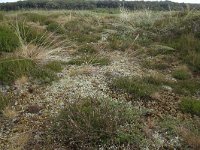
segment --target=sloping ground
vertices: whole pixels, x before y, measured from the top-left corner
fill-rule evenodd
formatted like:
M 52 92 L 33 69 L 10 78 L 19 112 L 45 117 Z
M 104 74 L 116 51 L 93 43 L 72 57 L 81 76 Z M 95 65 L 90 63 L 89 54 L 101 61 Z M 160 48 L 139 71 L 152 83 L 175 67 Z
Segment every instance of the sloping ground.
M 199 149 L 200 145 L 199 136 L 199 108 L 185 105 L 181 105 L 182 98 L 195 99 L 199 99 L 199 77 L 196 72 L 198 62 L 191 65 L 196 68 L 194 72 L 185 62 L 178 58 L 179 55 L 173 47 L 169 47 L 168 41 L 161 41 L 157 33 L 159 28 L 169 23 L 177 25 L 176 15 L 163 13 L 143 12 L 130 13 L 124 10 L 121 15 L 116 14 L 112 15 L 87 12 L 54 12 L 49 15 L 53 17 L 49 21 L 46 16 L 39 13 L 23 13 L 22 16 L 27 17 L 28 23 L 35 28 L 43 30 L 47 29 L 49 33 L 55 32 L 49 37 L 56 40 L 58 45 L 54 44 L 53 47 L 49 45 L 45 47 L 39 42 L 42 40 L 34 40 L 26 46 L 28 50 L 33 50 L 31 54 L 23 53 L 22 57 L 29 57 L 42 66 L 48 62 L 57 61 L 61 63 L 62 69 L 57 71 L 56 75 L 58 79 L 51 82 L 52 78 L 44 78 L 49 84 L 42 85 L 37 79 L 32 82 L 33 77 L 26 77 L 30 74 L 25 74 L 16 80 L 12 86 L 1 86 L 2 93 L 10 95 L 11 99 L 10 104 L 3 109 L 0 122 L 0 149 L 85 149 L 188 149 Z M 44 53 L 39 57 L 33 52 L 45 51 L 51 49 L 49 54 Z M 44 66 L 56 70 L 60 67 L 54 64 Z M 165 15 L 170 15 L 169 20 L 166 19 Z M 40 57 L 45 56 L 45 59 L 35 59 Z M 9 54 L 3 54 L 3 56 L 9 57 Z M 154 28 L 155 24 L 159 27 Z M 85 119 L 82 123 L 82 118 Z M 33 46 L 39 44 L 39 46 Z

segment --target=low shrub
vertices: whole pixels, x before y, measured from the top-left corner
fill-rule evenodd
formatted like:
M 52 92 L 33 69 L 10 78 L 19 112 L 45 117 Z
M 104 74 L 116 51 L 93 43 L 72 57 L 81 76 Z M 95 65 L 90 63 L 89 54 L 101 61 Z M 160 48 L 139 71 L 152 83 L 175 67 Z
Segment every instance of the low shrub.
M 11 28 L 7 25 L 0 25 L 0 52 L 12 52 L 17 48 L 18 48 L 20 44 L 19 41 L 18 37 L 17 36 Z
M 67 64 L 72 65 L 76 65 L 89 64 L 96 65 L 100 66 L 107 65 L 111 62 L 110 61 L 109 59 L 105 57 L 91 56 L 82 56 L 82 57 L 70 60 Z
M 78 51 L 79 53 L 92 54 L 96 53 L 96 50 L 93 46 L 89 45 L 84 45 L 82 46 L 78 49 Z
M 68 37 L 73 40 L 81 43 L 89 43 L 94 42 L 92 43 L 96 42 L 101 39 L 101 37 L 99 33 L 96 32 L 98 32 L 98 28 L 97 27 L 93 27 L 92 24 L 93 23 L 90 23 L 82 19 L 76 19 L 66 23 L 64 27 L 65 27 L 66 31 Z
M 45 66 L 45 68 L 49 69 L 55 72 L 61 72 L 63 68 L 62 67 L 62 62 L 58 61 L 50 61 L 52 62 L 48 62 Z
M 158 88 L 152 84 L 147 83 L 142 81 L 142 79 L 134 78 L 124 77 L 121 77 L 114 79 L 111 84 L 111 87 L 116 90 L 121 90 L 128 93 L 132 95 L 136 98 L 149 98 L 149 96 Z
M 4 16 L 1 12 L 0 14 L 0 21 L 3 21 L 4 20 Z
M 72 104 L 68 104 L 67 106 L 60 114 L 55 120 L 55 124 L 52 130 L 53 141 L 58 141 L 65 146 L 69 146 L 76 149 L 99 149 L 103 148 L 108 149 L 113 146 L 119 147 L 128 145 L 133 148 L 134 147 L 140 148 L 139 147 L 144 139 L 144 135 L 140 129 L 143 125 L 139 121 L 140 111 L 136 110 L 133 106 L 121 101 L 114 100 L 110 99 L 95 99 L 89 98 L 85 99 L 82 99 Z
M 151 45 L 148 52 L 151 56 L 155 56 L 161 54 L 159 55 L 164 55 L 171 54 L 175 52 L 175 49 L 172 48 L 167 46 L 159 45 Z
M 198 93 L 200 89 L 200 81 L 196 79 L 193 79 L 189 80 L 181 80 L 174 84 L 172 84 L 172 86 L 175 92 L 179 94 L 188 95 L 194 95 L 198 94 Z
M 65 32 L 64 28 L 59 24 L 55 22 L 53 23 L 51 23 L 47 25 L 47 30 L 51 32 L 54 32 L 60 34 L 64 34 Z
M 181 67 L 175 70 L 172 74 L 173 77 L 180 80 L 185 80 L 190 78 L 191 76 L 190 70 L 186 67 L 184 66 L 182 67 Z
M 7 106 L 9 101 L 7 97 L 5 96 L 0 92 L 0 114 L 6 106 Z
M 50 83 L 54 80 L 58 78 L 57 77 L 55 74 L 55 71 L 59 71 L 57 70 L 61 68 L 54 68 L 58 66 L 58 65 L 54 63 L 47 66 L 48 67 L 41 66 L 43 67 L 40 67 L 33 62 L 32 60 L 23 58 L 6 58 L 0 60 L 0 82 L 2 82 L 4 84 L 11 84 L 16 80 L 22 76 L 26 76 L 31 77 L 36 80 L 42 83 Z
M 180 108 L 183 112 L 190 113 L 193 115 L 197 115 L 200 116 L 200 101 L 195 99 L 188 98 L 184 98 L 181 102 L 180 104 Z
M 28 75 L 31 70 L 35 67 L 35 64 L 30 60 L 22 58 L 7 58 L 5 59 L 1 59 L 0 62 L 0 81 L 4 84 L 10 84 L 14 82 L 17 79 L 24 75 Z
M 47 69 L 43 67 L 36 67 L 30 71 L 30 76 L 37 81 L 38 81 L 39 84 L 48 84 L 53 83 L 51 82 L 58 79 L 54 71 L 53 71 L 49 69 Z
M 32 22 L 39 23 L 42 25 L 47 25 L 53 22 L 48 18 L 49 17 L 38 13 L 24 13 L 23 15 L 27 20 Z

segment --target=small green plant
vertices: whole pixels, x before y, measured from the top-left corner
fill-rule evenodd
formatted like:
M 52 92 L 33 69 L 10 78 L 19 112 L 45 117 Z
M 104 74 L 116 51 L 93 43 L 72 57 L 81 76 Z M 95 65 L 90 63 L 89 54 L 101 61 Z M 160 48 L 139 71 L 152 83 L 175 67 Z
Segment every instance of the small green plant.
M 50 61 L 52 62 L 48 62 L 45 66 L 45 68 L 49 69 L 55 72 L 61 72 L 63 68 L 62 67 L 62 62 L 58 61 Z
M 72 104 L 68 104 L 67 106 L 60 114 L 55 120 L 55 124 L 52 130 L 53 139 L 57 140 L 63 144 L 64 146 L 68 146 L 79 149 L 82 148 L 90 148 L 94 149 L 103 148 L 107 148 L 112 145 L 120 146 L 123 145 L 127 145 L 139 147 L 140 144 L 142 143 L 141 140 L 144 139 L 144 135 L 140 129 L 143 126 L 138 121 L 140 115 L 140 111 L 136 110 L 133 106 L 121 101 L 114 100 L 110 99 L 99 99 L 85 98 L 87 99 L 82 99 Z
M 105 57 L 91 56 L 82 56 L 82 57 L 70 60 L 67 64 L 72 65 L 76 65 L 89 64 L 96 65 L 100 66 L 107 65 L 111 62 L 110 61 L 109 59 Z
M 183 112 L 190 113 L 193 115 L 197 115 L 200 116 L 200 101 L 195 99 L 188 98 L 184 98 L 184 100 L 183 98 L 180 104 L 180 108 Z
M 152 84 L 146 83 L 148 82 L 143 82 L 142 79 L 135 78 L 123 77 L 119 77 L 121 78 L 117 78 L 112 81 L 111 87 L 116 90 L 121 90 L 130 94 L 137 98 L 149 98 L 149 96 L 158 88 Z
M 175 70 L 172 74 L 173 77 L 180 80 L 185 80 L 190 78 L 191 76 L 190 70 L 183 66 L 184 67 L 181 67 Z
M 7 25 L 0 25 L 0 52 L 12 52 L 17 48 L 18 48 L 20 44 L 19 45 L 19 40 L 18 38 L 12 29 Z
M 47 30 L 51 32 L 54 32 L 60 34 L 64 34 L 65 32 L 64 28 L 59 24 L 55 22 L 51 23 L 47 25 Z
M 82 46 L 78 49 L 78 51 L 79 53 L 92 54 L 96 53 L 96 50 L 93 46 L 89 45 L 84 45 Z

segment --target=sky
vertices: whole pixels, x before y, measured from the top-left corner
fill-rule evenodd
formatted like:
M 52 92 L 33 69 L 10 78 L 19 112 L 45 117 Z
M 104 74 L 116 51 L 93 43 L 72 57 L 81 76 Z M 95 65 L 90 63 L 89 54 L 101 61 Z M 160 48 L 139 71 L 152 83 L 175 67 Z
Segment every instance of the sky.
M 170 1 L 178 2 L 191 3 L 199 3 L 200 5 L 200 0 L 172 0 Z M 16 0 L 0 0 L 0 2 L 14 2 L 18 0 Z M 158 1 L 156 0 L 146 0 L 149 1 Z M 138 0 L 138 1 L 139 1 L 140 0 Z

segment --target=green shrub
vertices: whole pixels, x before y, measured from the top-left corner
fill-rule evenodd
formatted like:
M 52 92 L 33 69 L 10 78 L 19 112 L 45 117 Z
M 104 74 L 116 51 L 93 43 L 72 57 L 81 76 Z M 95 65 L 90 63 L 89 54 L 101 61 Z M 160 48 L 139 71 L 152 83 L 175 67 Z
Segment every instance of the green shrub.
M 89 64 L 96 65 L 100 66 L 107 65 L 111 62 L 110 61 L 109 59 L 105 57 L 91 56 L 82 56 L 82 57 L 70 60 L 67 64 L 72 65 L 76 65 Z
M 50 61 L 52 62 L 48 62 L 45 66 L 45 68 L 49 69 L 55 72 L 61 72 L 63 68 L 62 67 L 62 62 L 58 61 Z
M 80 53 L 92 54 L 96 53 L 96 49 L 94 47 L 90 45 L 84 45 L 82 46 L 78 49 L 79 54 Z
M 8 58 L 0 60 L 0 81 L 4 83 L 5 84 L 10 84 L 14 82 L 17 79 L 24 75 L 28 75 L 31 70 L 35 67 L 35 65 L 31 60 L 22 58 Z
M 60 114 L 55 120 L 55 124 L 52 130 L 52 135 L 54 138 L 53 140 L 60 142 L 65 146 L 69 146 L 77 149 L 85 149 L 89 148 L 90 149 L 108 148 L 113 145 L 117 146 L 124 145 L 128 145 L 132 146 L 137 147 L 141 144 L 144 138 L 144 135 L 140 129 L 142 125 L 138 120 L 140 115 L 140 111 L 136 110 L 133 106 L 126 103 L 115 100 L 109 99 L 96 99 L 89 98 L 85 99 L 82 99 L 72 104 L 68 104 L 67 106 Z
M 65 32 L 64 28 L 60 25 L 57 23 L 56 22 L 48 24 L 47 29 L 48 31 L 53 32 L 60 34 L 64 34 Z
M 18 48 L 20 44 L 19 45 L 19 40 L 15 33 L 14 32 L 7 24 L 7 26 L 5 25 L 0 25 L 0 52 L 12 52 L 17 48 Z
M 172 74 L 173 77 L 180 80 L 185 80 L 190 78 L 191 76 L 190 70 L 185 67 L 181 67 L 181 68 L 176 69 Z
M 124 77 L 121 77 L 114 79 L 111 84 L 112 88 L 116 90 L 121 90 L 128 93 L 132 95 L 136 98 L 149 98 L 149 97 L 156 89 L 157 88 L 153 85 L 142 81 L 142 79 L 134 78 Z
M 186 98 L 182 100 L 180 104 L 180 108 L 183 112 L 190 113 L 193 115 L 197 115 L 200 116 L 200 101 L 195 99 L 187 98 Z

